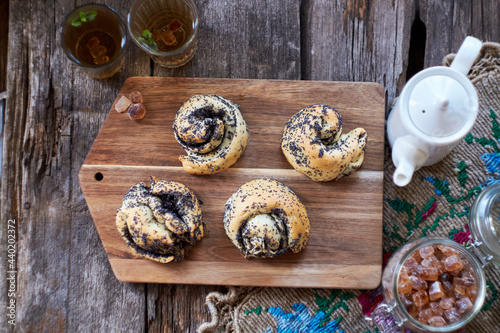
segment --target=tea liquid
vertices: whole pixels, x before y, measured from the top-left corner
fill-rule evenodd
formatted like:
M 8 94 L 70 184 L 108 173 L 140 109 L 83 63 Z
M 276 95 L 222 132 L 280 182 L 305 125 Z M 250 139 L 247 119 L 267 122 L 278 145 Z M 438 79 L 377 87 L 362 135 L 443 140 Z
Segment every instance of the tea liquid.
M 121 23 L 116 18 L 102 11 L 97 10 L 97 15 L 92 21 L 84 22 L 79 26 L 70 26 L 64 38 L 64 42 L 76 59 L 83 64 L 93 66 L 98 65 L 102 65 L 112 60 L 116 55 L 120 49 L 123 35 L 119 27 Z
M 159 51 L 173 51 L 183 46 L 191 37 L 193 33 L 192 22 L 189 16 L 185 16 L 180 13 L 166 13 L 153 21 L 149 29 L 153 35 L 153 40 L 157 45 Z

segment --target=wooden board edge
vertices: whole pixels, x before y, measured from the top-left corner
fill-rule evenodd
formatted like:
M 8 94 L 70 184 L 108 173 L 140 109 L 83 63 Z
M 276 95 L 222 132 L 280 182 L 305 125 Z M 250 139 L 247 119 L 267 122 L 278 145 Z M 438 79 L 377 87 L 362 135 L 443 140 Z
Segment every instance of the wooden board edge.
M 138 76 L 133 76 L 126 79 L 122 85 L 122 89 L 129 84 L 134 81 L 147 79 L 153 81 L 177 81 L 181 82 L 194 81 L 204 81 L 208 80 L 212 81 L 241 82 L 268 82 L 283 83 L 287 82 L 305 84 L 312 83 L 310 84 L 318 83 L 331 84 L 354 85 L 360 85 L 373 86 L 374 88 L 380 95 L 385 101 L 385 89 L 380 83 L 376 82 L 352 81 L 338 81 L 316 80 L 295 80 L 273 79 L 260 79 L 238 78 L 219 78 L 209 77 L 211 78 L 203 77 L 160 77 Z
M 344 289 L 375 289 L 380 285 L 382 273 L 382 265 L 366 265 L 353 267 L 344 265 L 329 265 L 337 271 L 345 269 L 347 271 L 356 270 L 357 274 L 356 276 L 365 281 L 360 282 L 354 279 L 347 278 L 347 272 L 343 276 L 339 274 L 328 283 L 320 282 L 309 280 L 306 274 L 299 274 L 289 275 L 285 277 L 281 276 L 275 280 L 284 282 L 265 282 L 258 280 L 251 284 L 240 283 L 235 274 L 229 271 L 217 274 L 207 274 L 203 282 L 204 285 L 244 286 L 267 287 L 317 288 Z M 186 276 L 177 276 L 175 272 L 170 275 L 164 271 L 171 264 L 173 268 L 176 263 L 163 264 L 141 259 L 132 259 L 110 258 L 110 263 L 114 274 L 118 281 L 126 283 L 147 283 L 170 284 L 199 285 L 198 281 L 192 281 Z M 205 263 L 193 262 L 192 265 L 198 265 L 201 270 L 205 270 L 212 265 L 217 264 L 209 262 Z M 143 272 L 147 270 L 149 273 L 147 278 Z M 246 276 L 241 279 L 248 279 Z M 153 279 L 150 275 L 154 275 Z M 220 271 L 220 264 L 218 268 Z

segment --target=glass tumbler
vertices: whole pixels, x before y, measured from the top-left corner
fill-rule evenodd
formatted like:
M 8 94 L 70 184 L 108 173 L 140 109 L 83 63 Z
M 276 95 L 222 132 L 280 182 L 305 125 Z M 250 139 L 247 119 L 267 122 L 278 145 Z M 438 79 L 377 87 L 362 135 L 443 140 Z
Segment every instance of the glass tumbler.
M 368 327 L 371 332 L 373 328 L 377 328 L 383 333 L 401 333 L 408 329 L 414 332 L 454 332 L 462 328 L 475 317 L 483 305 L 486 293 L 486 284 L 484 272 L 484 268 L 490 261 L 500 266 L 500 185 L 494 185 L 487 188 L 478 196 L 471 208 L 469 215 L 471 234 L 471 244 L 467 248 L 447 238 L 435 237 L 425 237 L 409 242 L 397 250 L 389 260 L 382 276 L 382 284 L 384 300 L 372 313 L 370 317 L 365 318 Z M 470 308 L 463 312 L 458 320 L 452 322 L 448 320 L 444 326 L 433 326 L 426 322 L 422 322 L 413 317 L 409 312 L 412 308 L 408 301 L 408 297 L 401 292 L 400 278 L 404 275 L 403 265 L 420 250 L 430 246 L 436 248 L 445 246 L 458 253 L 470 266 L 475 282 L 475 298 Z M 455 286 L 453 290 L 457 298 L 464 297 L 456 293 Z M 414 308 L 412 309 L 420 311 L 424 308 Z M 457 308 L 456 302 L 453 307 Z
M 68 58 L 73 62 L 82 70 L 92 77 L 98 79 L 102 79 L 110 77 L 120 70 L 124 60 L 124 49 L 127 37 L 126 28 L 125 24 L 115 10 L 105 5 L 89 4 L 76 8 L 66 16 L 62 24 L 61 45 Z
M 191 0 L 136 0 L 133 5 L 128 15 L 128 29 L 133 41 L 153 59 L 157 63 L 161 66 L 169 68 L 175 68 L 184 65 L 192 59 L 195 53 L 197 47 L 198 25 L 198 13 L 195 3 Z

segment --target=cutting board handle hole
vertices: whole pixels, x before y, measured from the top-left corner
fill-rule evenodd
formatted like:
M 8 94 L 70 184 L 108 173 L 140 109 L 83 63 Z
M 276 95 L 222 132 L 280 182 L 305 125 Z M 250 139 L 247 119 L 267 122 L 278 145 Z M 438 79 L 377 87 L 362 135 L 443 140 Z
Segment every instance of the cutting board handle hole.
M 94 176 L 95 180 L 98 181 L 102 181 L 104 177 L 102 173 L 101 172 L 97 172 Z

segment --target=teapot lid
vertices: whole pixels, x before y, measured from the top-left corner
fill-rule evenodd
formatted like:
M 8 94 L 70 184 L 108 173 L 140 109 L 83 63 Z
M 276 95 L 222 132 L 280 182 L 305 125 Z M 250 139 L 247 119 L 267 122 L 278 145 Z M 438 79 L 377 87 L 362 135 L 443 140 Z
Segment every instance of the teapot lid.
M 409 117 L 415 128 L 425 136 L 434 137 L 437 141 L 438 139 L 453 136 L 462 137 L 471 130 L 476 118 L 478 109 L 478 103 L 477 94 L 471 82 L 462 74 L 454 69 L 443 67 L 431 67 L 415 75 L 408 83 L 405 87 L 406 93 L 403 100 L 407 107 Z

